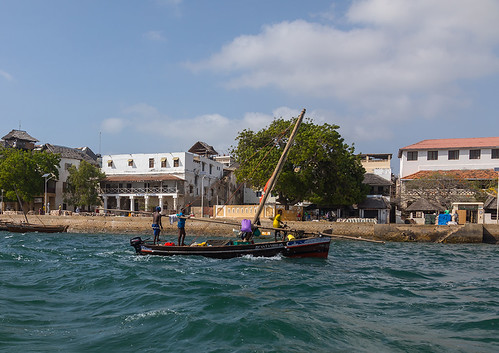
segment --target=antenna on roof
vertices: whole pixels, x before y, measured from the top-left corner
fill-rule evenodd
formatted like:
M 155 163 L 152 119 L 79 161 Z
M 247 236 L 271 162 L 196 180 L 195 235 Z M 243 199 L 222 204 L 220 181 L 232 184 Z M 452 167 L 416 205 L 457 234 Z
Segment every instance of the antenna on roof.
M 101 130 L 99 133 L 99 152 L 98 152 L 100 156 L 101 154 Z
M 19 120 L 19 129 L 17 130 L 21 130 L 21 120 Z

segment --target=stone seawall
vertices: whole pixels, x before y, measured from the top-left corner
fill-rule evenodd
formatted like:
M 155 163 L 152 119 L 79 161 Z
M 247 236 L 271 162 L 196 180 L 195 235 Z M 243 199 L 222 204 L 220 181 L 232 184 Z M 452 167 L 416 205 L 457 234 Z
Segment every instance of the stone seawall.
M 301 229 L 307 232 L 324 232 L 332 229 L 333 234 L 388 241 L 407 242 L 479 243 L 499 243 L 499 225 L 495 224 L 482 225 L 472 224 L 447 226 L 400 224 L 383 224 L 328 222 L 324 221 L 298 222 L 286 222 L 291 229 Z M 151 235 L 151 217 L 82 216 L 45 216 L 29 216 L 29 221 L 33 223 L 51 225 L 59 224 L 69 226 L 68 232 L 77 233 L 99 233 L 145 235 Z M 187 222 L 186 230 L 188 235 L 225 236 L 233 237 L 232 229 L 238 227 L 228 224 L 209 223 L 191 220 Z M 166 216 L 163 220 L 163 235 L 177 235 L 177 224 L 170 224 Z M 0 215 L 0 220 L 8 222 L 19 222 L 24 221 L 24 217 L 20 215 Z M 271 222 L 264 220 L 262 226 L 272 227 Z M 226 220 L 230 222 L 238 222 L 233 220 Z

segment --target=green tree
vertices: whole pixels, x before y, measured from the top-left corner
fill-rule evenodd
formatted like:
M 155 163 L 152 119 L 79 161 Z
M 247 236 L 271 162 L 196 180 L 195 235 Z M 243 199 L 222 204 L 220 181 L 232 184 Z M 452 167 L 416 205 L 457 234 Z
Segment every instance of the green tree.
M 97 206 L 101 204 L 101 201 L 98 194 L 98 188 L 101 181 L 105 179 L 105 173 L 101 172 L 99 168 L 83 160 L 80 163 L 79 168 L 73 165 L 68 169 L 69 175 L 67 179 L 67 186 L 66 191 L 64 194 L 64 200 L 66 203 L 78 206 Z
M 274 191 L 278 196 L 279 203 L 292 204 L 305 200 L 322 205 L 350 205 L 362 201 L 367 195 L 367 186 L 363 184 L 365 171 L 360 162 L 359 158 L 355 156 L 353 146 L 347 145 L 337 131 L 339 126 L 330 124 L 316 125 L 308 118 L 299 128 L 298 132 Z M 281 118 L 273 121 L 270 126 L 257 132 L 246 129 L 239 133 L 236 139 L 237 146 L 232 148 L 231 153 L 240 164 L 240 168 L 235 172 L 239 182 L 248 182 L 258 188 L 263 188 L 270 177 L 286 144 L 294 123 L 294 120 L 285 120 Z
M 16 189 L 20 198 L 25 201 L 31 201 L 35 196 L 43 194 L 44 190 L 44 180 L 43 175 L 48 173 L 54 175 L 58 179 L 58 168 L 60 161 L 60 155 L 49 153 L 45 151 L 33 151 L 10 148 L 4 148 L 0 150 L 0 187 L 6 191 L 6 198 L 10 200 L 16 200 Z

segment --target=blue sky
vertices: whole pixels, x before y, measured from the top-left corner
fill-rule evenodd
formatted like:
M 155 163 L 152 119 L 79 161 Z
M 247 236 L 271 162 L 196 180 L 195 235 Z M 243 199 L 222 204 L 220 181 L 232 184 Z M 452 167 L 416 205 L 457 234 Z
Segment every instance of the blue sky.
M 398 170 L 397 149 L 425 139 L 440 138 L 498 136 L 499 46 L 499 2 L 495 0 L 372 0 L 345 1 L 249 0 L 230 1 L 174 0 L 73 0 L 0 0 L 0 106 L 1 136 L 20 127 L 42 142 L 75 147 L 87 146 L 100 153 L 144 153 L 184 151 L 199 140 L 212 144 L 220 153 L 227 153 L 239 131 L 245 128 L 258 130 L 268 125 L 274 117 L 290 118 L 306 108 L 307 116 L 319 124 L 326 122 L 340 126 L 339 132 L 348 144 L 354 144 L 357 153 L 394 153 L 393 169 Z

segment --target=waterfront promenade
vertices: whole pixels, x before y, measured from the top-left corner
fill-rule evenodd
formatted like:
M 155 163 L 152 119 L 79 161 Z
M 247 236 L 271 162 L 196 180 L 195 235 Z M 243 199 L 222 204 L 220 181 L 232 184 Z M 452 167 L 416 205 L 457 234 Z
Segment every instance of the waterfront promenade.
M 488 243 L 493 244 L 499 242 L 499 225 L 495 224 L 482 225 L 476 224 L 457 225 L 451 226 L 391 224 L 350 223 L 319 221 L 296 222 L 289 221 L 288 226 L 292 229 L 300 229 L 309 232 L 323 232 L 331 230 L 333 234 L 388 241 L 405 242 L 431 242 L 454 243 Z M 148 235 L 152 234 L 151 225 L 152 218 L 148 216 L 127 217 L 121 216 L 94 216 L 74 215 L 68 216 L 40 215 L 31 215 L 27 217 L 31 223 L 51 225 L 61 224 L 69 226 L 68 233 L 96 233 L 119 234 Z M 230 224 L 225 224 L 202 222 L 193 219 L 188 221 L 186 228 L 187 235 L 204 236 L 221 236 L 234 237 L 232 229 L 237 227 Z M 164 217 L 162 235 L 177 235 L 176 223 L 170 225 L 168 217 Z M 25 220 L 22 215 L 1 214 L 0 220 L 8 222 L 20 222 Z M 271 227 L 271 222 L 263 219 L 262 226 Z M 238 221 L 226 219 L 229 223 Z

